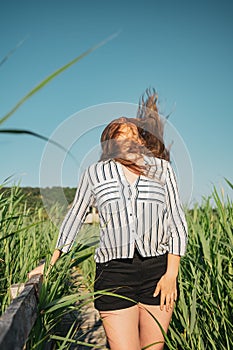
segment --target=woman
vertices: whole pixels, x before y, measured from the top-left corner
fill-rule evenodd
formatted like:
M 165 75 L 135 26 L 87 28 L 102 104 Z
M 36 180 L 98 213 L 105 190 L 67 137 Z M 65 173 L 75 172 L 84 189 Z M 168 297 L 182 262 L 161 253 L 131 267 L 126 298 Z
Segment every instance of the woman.
M 95 291 L 108 290 L 114 292 L 115 296 L 105 295 L 104 293 L 95 299 L 95 305 L 101 316 L 111 350 L 138 350 L 150 344 L 155 344 L 148 348 L 158 350 L 163 348 L 164 339 L 161 330 L 151 315 L 155 316 L 166 333 L 168 328 L 177 296 L 177 279 L 180 257 L 185 254 L 187 239 L 187 225 L 180 202 L 174 173 L 169 162 L 169 153 L 164 146 L 163 137 L 163 126 L 157 111 L 156 103 L 157 99 L 155 94 L 149 94 L 145 104 L 139 108 L 138 118 L 119 118 L 110 123 L 103 132 L 101 137 L 102 153 L 100 161 L 91 165 L 83 174 L 80 180 L 72 207 L 67 214 L 61 226 L 56 249 L 51 260 L 52 266 L 62 253 L 70 250 L 85 217 L 87 210 L 90 206 L 97 206 L 100 220 L 100 241 L 95 253 L 96 268 Z M 32 271 L 31 275 L 37 273 L 43 273 L 43 266 Z M 147 108 L 152 103 L 153 108 Z

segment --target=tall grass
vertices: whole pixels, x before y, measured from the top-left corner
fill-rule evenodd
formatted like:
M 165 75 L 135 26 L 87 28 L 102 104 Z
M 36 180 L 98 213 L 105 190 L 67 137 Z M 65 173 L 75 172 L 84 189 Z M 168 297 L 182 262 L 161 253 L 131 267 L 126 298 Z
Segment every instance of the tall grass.
M 10 302 L 10 297 L 9 288 L 11 284 L 25 281 L 27 277 L 27 272 L 47 254 L 48 254 L 48 248 L 52 240 L 54 228 L 52 224 L 45 220 L 42 208 L 38 208 L 34 211 L 33 211 L 25 205 L 20 204 L 24 196 L 17 186 L 14 186 L 6 192 L 2 192 L 0 196 L 0 255 L 1 259 L 0 264 L 0 309 L 2 313 Z M 39 243 L 39 239 L 41 239 L 41 243 Z
M 189 228 L 189 243 L 186 256 L 182 259 L 179 277 L 180 297 L 175 309 L 169 332 L 170 345 L 166 349 L 199 350 L 229 350 L 233 348 L 232 335 L 232 245 L 233 209 L 232 202 L 228 199 L 223 202 L 215 188 L 210 198 L 205 198 L 200 206 L 196 206 L 186 214 Z M 76 337 L 76 314 L 82 305 L 93 299 L 94 266 L 93 257 L 94 248 L 89 241 L 87 245 L 77 244 L 71 253 L 64 255 L 49 274 L 45 276 L 40 296 L 38 318 L 28 341 L 27 349 L 43 349 L 44 343 L 49 340 L 53 341 L 55 349 L 68 349 L 72 342 L 81 343 Z M 45 257 L 49 260 L 53 250 L 58 232 L 56 227 L 50 222 L 42 208 L 37 208 L 33 211 L 25 205 L 21 205 L 22 193 L 18 187 L 12 187 L 10 192 L 0 197 L 0 292 L 1 313 L 5 310 L 10 301 L 9 286 L 14 283 L 26 280 L 28 271 L 37 265 L 40 260 Z M 81 269 L 86 285 L 89 290 L 85 297 L 79 293 L 79 286 L 72 280 L 71 273 L 76 266 Z M 57 330 L 60 320 L 66 313 L 74 313 L 73 324 L 62 336 Z M 92 243 L 98 230 L 96 226 L 85 226 L 81 234 L 85 237 L 92 237 Z M 55 206 L 53 209 L 58 217 L 61 213 L 60 209 Z
M 189 243 L 187 253 L 181 264 L 180 278 L 180 299 L 176 308 L 170 329 L 171 336 L 175 348 L 180 349 L 200 349 L 229 350 L 233 348 L 232 310 L 233 306 L 232 299 L 232 286 L 233 276 L 232 272 L 233 224 L 233 208 L 232 203 L 228 198 L 224 203 L 214 187 L 212 196 L 204 200 L 200 207 L 197 206 L 192 210 L 187 213 L 187 217 L 189 230 Z
M 44 209 L 40 208 L 32 209 L 28 207 L 23 194 L 19 187 L 13 186 L 0 194 L 0 306 L 1 314 L 5 311 L 11 300 L 10 295 L 10 286 L 14 283 L 24 283 L 27 279 L 27 273 L 36 266 L 44 258 L 49 261 L 54 250 L 58 232 L 58 230 L 49 219 Z M 72 272 L 74 268 L 91 255 L 93 250 L 90 246 L 93 242 L 92 233 L 94 227 L 84 227 L 82 243 L 76 244 L 71 253 L 62 256 L 54 268 L 50 272 L 45 274 L 38 305 L 38 318 L 29 338 L 27 345 L 27 349 L 43 349 L 45 343 L 54 338 L 57 333 L 57 326 L 64 315 L 73 312 L 77 314 L 78 310 L 86 303 L 92 299 L 93 293 L 86 294 L 85 298 L 78 292 L 79 286 L 76 282 L 72 280 Z M 52 218 L 61 218 L 65 208 L 59 208 L 55 205 L 52 209 Z M 54 339 L 56 349 L 60 348 L 60 343 L 67 344 L 67 340 Z M 86 233 L 89 238 L 85 246 L 84 241 Z M 71 336 L 70 331 L 68 331 L 70 338 Z M 80 342 L 75 340 L 77 344 Z

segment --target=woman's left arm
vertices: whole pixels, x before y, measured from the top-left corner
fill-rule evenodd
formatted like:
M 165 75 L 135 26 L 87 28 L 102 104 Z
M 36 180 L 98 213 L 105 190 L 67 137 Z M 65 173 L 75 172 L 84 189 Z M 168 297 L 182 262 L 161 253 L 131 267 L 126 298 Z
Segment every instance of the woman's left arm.
M 174 307 L 174 302 L 176 301 L 177 297 L 177 279 L 180 261 L 180 256 L 168 253 L 167 264 L 167 268 L 166 273 L 162 276 L 157 285 L 154 293 L 154 297 L 161 293 L 160 302 L 160 307 L 162 311 L 164 307 L 165 303 L 166 307 L 167 312 L 169 309 Z
M 161 293 L 160 304 L 161 311 L 166 304 L 166 310 L 168 310 L 174 306 L 174 302 L 177 298 L 177 279 L 180 261 L 180 257 L 184 255 L 186 251 L 188 235 L 187 224 L 184 212 L 181 204 L 176 178 L 174 171 L 168 162 L 166 181 L 166 198 L 168 217 L 168 227 L 169 241 L 168 243 L 169 247 L 166 273 L 160 279 L 155 290 L 154 295 L 155 296 Z

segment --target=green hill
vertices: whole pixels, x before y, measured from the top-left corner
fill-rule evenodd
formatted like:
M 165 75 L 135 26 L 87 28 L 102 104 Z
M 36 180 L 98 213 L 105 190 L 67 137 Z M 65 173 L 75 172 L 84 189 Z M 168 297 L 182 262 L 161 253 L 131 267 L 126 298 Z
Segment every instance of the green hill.
M 20 187 L 22 195 L 23 193 L 22 203 L 27 203 L 27 207 L 29 207 L 33 209 L 44 206 L 45 202 L 50 206 L 56 203 L 64 203 L 64 195 L 69 206 L 71 204 L 75 196 L 76 188 L 64 187 L 66 188 L 56 187 L 49 187 L 41 189 L 38 187 Z M 7 197 L 11 196 L 11 187 L 2 187 L 0 190 L 0 195 Z

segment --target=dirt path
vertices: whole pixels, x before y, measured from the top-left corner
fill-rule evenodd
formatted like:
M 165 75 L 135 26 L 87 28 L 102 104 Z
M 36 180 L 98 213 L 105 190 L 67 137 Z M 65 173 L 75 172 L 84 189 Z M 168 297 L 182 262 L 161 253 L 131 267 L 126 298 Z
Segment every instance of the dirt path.
M 69 349 L 72 350 L 95 350 L 99 349 L 104 350 L 108 350 L 106 338 L 103 326 L 98 313 L 94 306 L 94 302 L 92 300 L 81 307 L 71 311 L 64 316 L 57 326 L 56 334 L 60 336 L 65 337 L 68 335 L 71 328 L 73 325 L 73 330 L 69 337 L 77 341 L 84 343 L 88 343 L 89 346 L 80 344 L 76 345 L 71 343 Z M 72 279 L 78 287 L 78 292 L 85 297 L 89 292 L 87 288 L 83 282 L 83 277 L 81 271 L 76 268 L 72 274 Z M 47 346 L 49 350 L 57 350 L 56 345 L 51 343 Z
M 69 348 L 72 350 L 88 350 L 92 349 L 93 350 L 97 349 L 106 350 L 108 349 L 107 344 L 106 338 L 102 322 L 100 319 L 98 311 L 94 307 L 94 303 L 91 301 L 86 305 L 81 308 L 76 316 L 75 322 L 77 325 L 77 332 L 75 336 L 75 339 L 81 342 L 85 342 L 94 346 L 78 345 L 73 345 Z M 79 291 L 83 296 L 88 292 L 86 286 L 82 282 L 82 275 L 76 271 L 75 276 L 76 281 L 79 285 Z
M 95 309 L 93 303 L 91 303 L 82 308 L 81 312 L 77 320 L 80 327 L 77 333 L 75 338 L 80 341 L 88 343 L 93 345 L 93 347 L 89 347 L 84 345 L 76 345 L 71 347 L 72 350 L 76 350 L 77 349 L 81 350 L 94 349 L 101 349 L 103 350 L 108 349 L 106 341 L 105 333 L 98 313 Z

